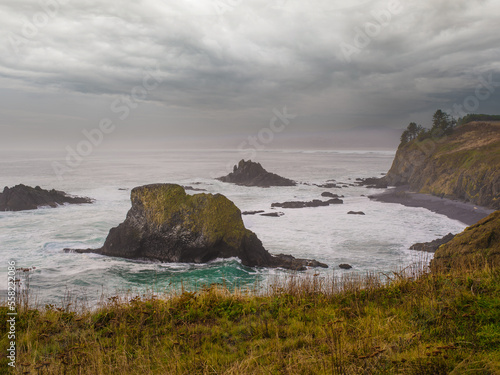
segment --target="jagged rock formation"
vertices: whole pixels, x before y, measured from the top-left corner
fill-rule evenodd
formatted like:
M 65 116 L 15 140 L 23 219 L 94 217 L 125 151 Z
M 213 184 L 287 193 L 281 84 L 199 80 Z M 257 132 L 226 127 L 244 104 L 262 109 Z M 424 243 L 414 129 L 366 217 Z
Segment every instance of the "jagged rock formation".
M 496 209 L 500 209 L 500 122 L 472 122 L 456 128 L 450 136 L 434 139 L 430 138 L 423 141 L 414 140 L 400 147 L 397 152 L 390 171 L 382 180 L 393 186 L 409 185 L 413 190 L 443 197 L 456 198 L 479 205 Z
M 85 197 L 75 197 L 68 195 L 62 191 L 58 191 L 53 189 L 49 191 L 41 188 L 40 186 L 32 187 L 20 184 L 11 188 L 7 187 L 4 188 L 3 193 L 0 193 L 0 211 L 14 211 L 31 210 L 46 206 L 53 207 L 64 204 L 88 204 L 93 202 L 92 199 Z
M 488 264 L 491 267 L 500 267 L 500 211 L 497 210 L 477 223 L 467 228 L 462 232 L 458 234 L 450 241 L 438 248 L 431 263 L 431 270 L 443 269 L 454 267 L 483 267 Z
M 328 206 L 332 204 L 342 204 L 343 200 L 337 198 L 333 198 L 326 201 L 323 201 L 315 199 L 311 201 L 292 201 L 280 203 L 272 203 L 271 207 L 292 208 L 318 207 L 323 206 Z
M 454 234 L 450 233 L 447 234 L 447 235 L 441 238 L 436 239 L 432 241 L 423 243 L 419 243 L 413 244 L 410 248 L 410 250 L 414 250 L 430 252 L 434 252 L 442 245 L 452 240 L 455 236 Z
M 111 229 L 103 247 L 99 249 L 76 250 L 66 249 L 64 251 L 89 252 L 126 258 L 143 258 L 154 259 L 166 262 L 183 262 L 204 263 L 217 258 L 239 257 L 245 266 L 279 267 L 300 270 L 310 267 L 326 267 L 328 266 L 313 260 L 299 259 L 285 255 L 273 256 L 267 251 L 254 233 L 244 227 L 240 210 L 225 196 L 218 194 L 204 194 L 188 195 L 181 186 L 173 184 L 154 184 L 134 188 L 131 193 L 132 207 L 127 214 L 126 220 L 117 227 Z
M 225 176 L 216 179 L 223 182 L 238 184 L 237 185 L 262 187 L 281 186 L 295 186 L 297 183 L 291 180 L 266 171 L 259 162 L 257 163 L 250 161 L 241 160 L 238 164 L 234 166 L 233 172 Z

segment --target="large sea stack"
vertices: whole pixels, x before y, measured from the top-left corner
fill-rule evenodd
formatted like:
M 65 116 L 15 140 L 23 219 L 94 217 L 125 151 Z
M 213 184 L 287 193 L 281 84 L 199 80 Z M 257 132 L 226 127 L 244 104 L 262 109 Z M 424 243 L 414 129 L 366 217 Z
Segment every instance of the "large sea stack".
M 291 256 L 283 255 L 272 256 L 264 247 L 261 242 L 253 232 L 245 228 L 240 211 L 231 201 L 221 194 L 203 194 L 188 195 L 181 186 L 173 184 L 154 184 L 134 188 L 131 193 L 132 208 L 128 212 L 126 220 L 117 227 L 111 229 L 103 247 L 99 249 L 73 250 L 77 252 L 90 252 L 126 258 L 141 258 L 152 259 L 168 262 L 182 262 L 203 263 L 219 258 L 239 257 L 245 266 L 278 267 L 301 270 L 309 266 L 314 267 L 327 267 L 326 265 L 313 260 L 298 259 Z
M 281 186 L 294 186 L 298 183 L 294 181 L 269 172 L 264 169 L 261 164 L 256 162 L 241 160 L 238 164 L 234 166 L 233 172 L 225 176 L 216 179 L 223 182 L 238 184 L 237 185 L 262 187 Z
M 57 207 L 58 205 L 69 204 L 80 204 L 93 203 L 92 199 L 85 197 L 77 197 L 71 196 L 61 191 L 53 190 L 43 190 L 40 186 L 32 187 L 20 184 L 11 188 L 7 187 L 4 188 L 3 193 L 0 193 L 0 211 L 15 211 L 32 210 L 41 207 Z

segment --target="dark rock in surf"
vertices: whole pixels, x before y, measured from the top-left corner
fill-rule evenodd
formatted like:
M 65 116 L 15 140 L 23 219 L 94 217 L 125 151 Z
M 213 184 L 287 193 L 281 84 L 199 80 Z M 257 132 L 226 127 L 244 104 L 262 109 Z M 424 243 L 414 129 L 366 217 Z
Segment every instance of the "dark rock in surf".
M 58 205 L 69 204 L 88 204 L 93 203 L 92 199 L 85 197 L 77 197 L 69 195 L 64 192 L 55 190 L 45 190 L 37 186 L 34 188 L 20 184 L 11 188 L 7 187 L 4 188 L 3 193 L 0 193 L 0 211 L 15 211 L 32 210 L 41 207 L 57 207 Z
M 280 217 L 284 215 L 284 213 L 282 212 L 273 212 L 269 213 L 264 213 L 259 216 L 275 217 Z
M 346 214 L 355 215 L 365 215 L 365 213 L 361 211 L 350 211 Z
M 370 178 L 366 178 L 362 179 L 363 178 L 358 178 L 357 177 L 356 182 L 358 186 L 364 186 L 368 188 L 384 188 L 384 189 L 388 187 L 388 185 L 385 177 L 378 178 L 374 177 Z
M 430 252 L 434 252 L 442 245 L 449 242 L 450 241 L 455 237 L 455 235 L 451 233 L 450 233 L 445 236 L 441 238 L 429 242 L 423 243 L 419 243 L 413 244 L 410 248 L 410 250 L 416 250 Z
M 134 188 L 131 193 L 132 207 L 127 214 L 126 220 L 117 227 L 111 229 L 102 248 L 98 249 L 77 250 L 65 249 L 65 252 L 91 253 L 135 259 L 152 259 L 168 262 L 182 262 L 203 263 L 219 258 L 239 257 L 245 266 L 280 267 L 303 271 L 308 267 L 327 267 L 327 265 L 313 260 L 299 259 L 285 255 L 272 255 L 267 251 L 254 233 L 244 227 L 241 212 L 231 201 L 221 194 L 202 194 L 188 195 L 181 186 L 173 184 L 153 184 Z
M 347 264 L 341 264 L 340 263 L 339 268 L 344 269 L 351 269 L 352 267 L 351 265 Z
M 344 202 L 340 199 L 336 198 L 333 198 L 326 201 L 318 200 L 317 199 L 310 201 L 291 201 L 280 203 L 272 203 L 271 207 L 292 208 L 298 208 L 315 207 L 328 206 L 332 204 L 341 204 Z
M 241 160 L 238 164 L 234 166 L 233 172 L 225 176 L 216 179 L 223 182 L 238 184 L 237 185 L 262 187 L 281 186 L 296 186 L 296 182 L 273 173 L 267 172 L 260 163 L 250 161 Z
M 338 198 L 343 198 L 344 196 L 342 195 L 334 194 L 330 192 L 324 192 L 320 195 L 323 197 Z
M 254 215 L 257 214 L 266 212 L 263 210 L 256 210 L 254 211 L 246 211 L 242 212 L 242 215 Z
M 326 183 L 324 184 L 312 184 L 315 186 L 322 188 L 340 188 L 342 187 L 334 183 Z

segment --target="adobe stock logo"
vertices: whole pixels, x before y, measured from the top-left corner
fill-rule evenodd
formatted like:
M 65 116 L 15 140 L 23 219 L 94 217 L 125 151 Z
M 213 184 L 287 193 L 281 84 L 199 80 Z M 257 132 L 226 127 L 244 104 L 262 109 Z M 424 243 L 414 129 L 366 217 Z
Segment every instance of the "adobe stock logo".
M 351 55 L 358 54 L 365 48 L 368 47 L 374 38 L 378 37 L 383 29 L 389 25 L 393 18 L 393 16 L 402 12 L 403 6 L 399 0 L 391 0 L 387 5 L 385 9 L 374 10 L 370 12 L 373 20 L 366 22 L 362 28 L 356 26 L 354 29 L 355 35 L 352 43 L 342 42 L 340 46 L 345 61 L 350 62 L 352 61 Z

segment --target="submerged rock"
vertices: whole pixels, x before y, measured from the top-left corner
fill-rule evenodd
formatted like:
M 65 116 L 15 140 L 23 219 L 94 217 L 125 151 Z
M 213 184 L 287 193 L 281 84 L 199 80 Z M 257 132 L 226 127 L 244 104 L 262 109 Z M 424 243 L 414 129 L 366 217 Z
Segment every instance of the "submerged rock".
M 269 213 L 263 213 L 259 216 L 275 217 L 280 217 L 284 215 L 284 213 L 282 212 L 273 212 Z
M 242 212 L 242 215 L 255 215 L 260 213 L 264 213 L 266 211 L 262 210 L 256 210 L 254 211 L 246 211 Z
M 77 197 L 71 196 L 61 191 L 53 190 L 45 190 L 37 186 L 35 188 L 21 184 L 19 184 L 11 188 L 7 187 L 4 188 L 3 193 L 0 193 L 0 211 L 14 211 L 31 210 L 46 206 L 53 207 L 64 204 L 89 204 L 93 202 L 92 199 L 85 197 Z
M 127 214 L 126 220 L 117 227 L 111 229 L 102 248 L 98 249 L 77 250 L 65 249 L 66 252 L 91 253 L 135 259 L 140 258 L 152 259 L 168 262 L 182 262 L 203 263 L 219 258 L 239 257 L 245 266 L 280 267 L 302 270 L 309 266 L 327 267 L 327 265 L 312 260 L 298 259 L 283 255 L 273 256 L 267 251 L 254 233 L 244 227 L 241 212 L 231 201 L 221 194 L 202 194 L 188 195 L 181 186 L 173 184 L 154 184 L 134 188 L 131 193 L 132 207 Z
M 332 204 L 341 204 L 344 202 L 340 199 L 336 198 L 333 198 L 326 201 L 319 200 L 315 199 L 311 201 L 292 201 L 280 203 L 272 203 L 271 207 L 292 208 L 318 207 L 323 206 L 328 206 Z
M 347 264 L 341 264 L 340 263 L 339 268 L 344 269 L 351 269 L 352 267 L 351 265 Z
M 237 185 L 262 187 L 281 186 L 296 186 L 297 182 L 266 171 L 260 163 L 250 161 L 241 160 L 238 164 L 234 166 L 233 172 L 225 176 L 216 179 L 223 182 L 238 184 Z
M 336 194 L 329 192 L 324 192 L 320 195 L 323 197 L 338 198 L 342 198 L 345 196 Z
M 335 183 L 326 183 L 324 184 L 312 184 L 315 186 L 322 188 L 343 188 Z
M 370 178 L 364 178 L 366 179 L 359 178 L 355 179 L 358 186 L 364 186 L 368 188 L 387 188 L 388 186 L 386 179 L 383 177 L 379 178 L 374 177 Z
M 413 244 L 410 248 L 410 250 L 416 250 L 430 252 L 434 252 L 442 245 L 452 240 L 455 236 L 454 234 L 450 233 L 447 234 L 447 235 L 443 237 L 429 242 L 423 243 L 419 243 Z

